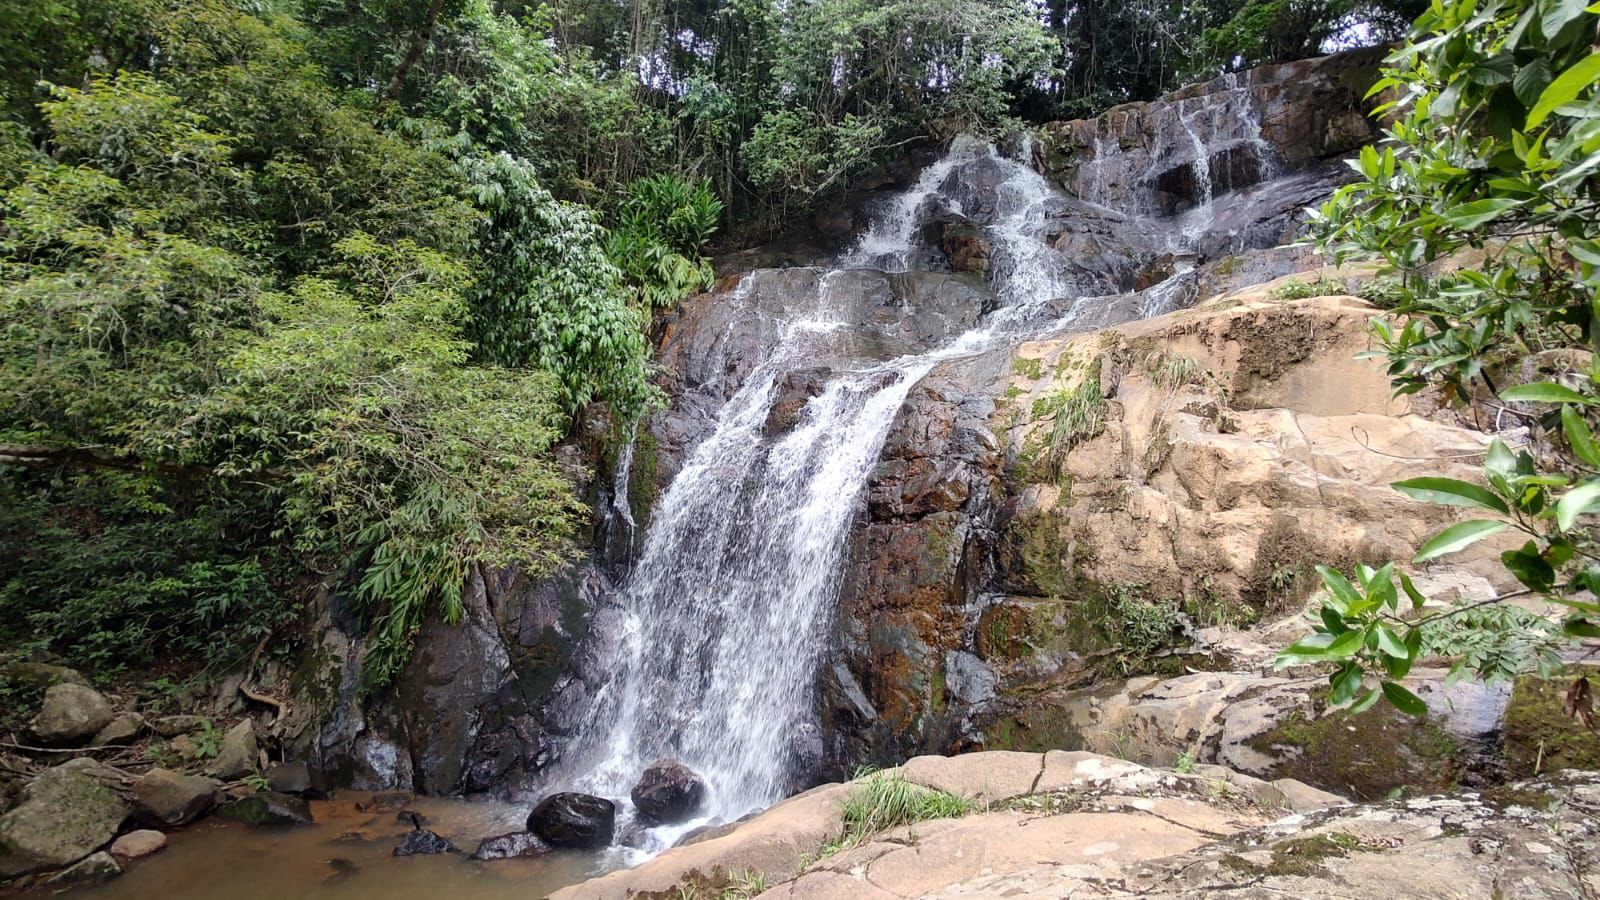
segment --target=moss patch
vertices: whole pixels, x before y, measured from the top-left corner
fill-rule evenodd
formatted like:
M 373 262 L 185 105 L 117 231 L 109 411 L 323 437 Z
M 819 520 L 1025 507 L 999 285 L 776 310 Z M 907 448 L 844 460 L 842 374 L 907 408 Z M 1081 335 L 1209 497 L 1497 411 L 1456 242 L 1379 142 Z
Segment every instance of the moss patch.
M 1032 380 L 1037 380 L 1043 376 L 1043 364 L 1041 359 L 1019 357 L 1014 360 L 1012 368 L 1014 373 Z
M 1567 717 L 1563 710 L 1566 692 L 1575 675 L 1569 674 L 1548 679 L 1531 676 L 1520 677 L 1515 684 L 1503 727 L 1504 740 L 1503 749 L 1508 778 L 1516 779 L 1564 769 L 1600 769 L 1600 736 L 1588 731 L 1579 722 Z
M 1333 858 L 1345 858 L 1355 851 L 1380 849 L 1367 845 L 1354 835 L 1341 832 L 1330 832 L 1285 840 L 1271 847 L 1272 860 L 1262 865 L 1235 854 L 1223 858 L 1222 863 L 1233 870 L 1260 876 L 1314 877 L 1324 873 L 1323 861 Z
M 1249 741 L 1250 747 L 1285 760 L 1270 773 L 1273 778 L 1288 777 L 1362 801 L 1381 800 L 1394 792 L 1431 793 L 1445 791 L 1455 786 L 1466 769 L 1470 754 L 1464 745 L 1431 721 L 1414 719 L 1384 704 L 1354 716 L 1343 710 L 1313 719 L 1298 711 L 1274 729 Z

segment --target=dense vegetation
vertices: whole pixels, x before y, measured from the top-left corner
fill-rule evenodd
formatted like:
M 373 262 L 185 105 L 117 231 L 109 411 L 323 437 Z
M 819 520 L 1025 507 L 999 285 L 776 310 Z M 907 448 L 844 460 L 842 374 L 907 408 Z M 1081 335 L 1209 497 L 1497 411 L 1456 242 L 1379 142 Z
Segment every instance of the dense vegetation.
M 1425 705 L 1398 682 L 1424 654 L 1456 659 L 1453 675 L 1502 680 L 1534 669 L 1547 674 L 1560 667 L 1562 654 L 1600 637 L 1600 540 L 1592 514 L 1600 508 L 1600 453 L 1593 433 L 1600 422 L 1600 81 L 1599 8 L 1570 0 L 1456 0 L 1438 3 L 1418 20 L 1409 43 L 1395 53 L 1375 90 L 1393 97 L 1379 112 L 1393 117 L 1384 147 L 1368 148 L 1355 163 L 1361 179 L 1338 192 L 1314 220 L 1321 242 L 1339 258 L 1377 256 L 1393 271 L 1394 317 L 1375 322 L 1376 351 L 1402 395 L 1430 389 L 1488 422 L 1505 421 L 1506 438 L 1493 440 L 1479 483 L 1423 475 L 1393 487 L 1415 499 L 1468 509 L 1478 517 L 1448 527 L 1422 544 L 1412 564 L 1427 565 L 1496 535 L 1516 534 L 1500 561 L 1522 587 L 1498 596 L 1436 607 L 1395 564 L 1346 574 L 1322 569 L 1327 591 L 1318 632 L 1283 651 L 1279 665 L 1332 661 L 1332 700 L 1365 708 L 1383 697 L 1407 712 L 1425 713 Z M 1568 708 L 1592 726 L 1588 681 L 1579 677 L 1569 693 Z M 1516 603 L 1547 600 L 1565 614 L 1559 624 Z
M 1355 34 L 1382 38 L 1411 13 L 1396 0 L 1222 0 L 1125 4 L 1016 0 L 557 0 L 21 0 L 0 11 L 0 647 L 111 671 L 123 666 L 225 667 L 267 636 L 291 634 L 307 584 L 333 576 L 378 640 L 366 663 L 374 684 L 391 678 L 428 615 L 459 616 L 464 574 L 476 563 L 546 568 L 565 558 L 586 512 L 553 448 L 588 413 L 622 424 L 654 403 L 645 330 L 651 313 L 708 283 L 707 241 L 764 237 L 905 148 L 1151 96 L 1186 79 L 1309 53 Z

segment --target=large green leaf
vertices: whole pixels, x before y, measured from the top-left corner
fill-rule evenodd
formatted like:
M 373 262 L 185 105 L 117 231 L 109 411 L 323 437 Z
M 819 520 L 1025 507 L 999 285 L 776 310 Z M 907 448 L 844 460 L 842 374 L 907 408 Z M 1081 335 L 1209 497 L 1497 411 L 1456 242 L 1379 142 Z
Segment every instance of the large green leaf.
M 1390 681 L 1384 681 L 1381 686 L 1385 698 L 1400 711 L 1416 717 L 1426 717 L 1428 710 L 1426 704 L 1413 693 L 1398 683 Z
M 1537 382 L 1506 388 L 1500 392 L 1501 399 L 1510 401 L 1554 403 L 1572 403 L 1586 405 L 1596 403 L 1594 399 L 1565 386 L 1547 382 Z
M 1575 455 L 1581 460 L 1592 467 L 1600 468 L 1600 448 L 1596 444 L 1591 430 L 1583 419 L 1571 405 L 1563 405 L 1561 415 L 1564 432 Z
M 1506 523 L 1492 520 L 1468 520 L 1449 527 L 1441 531 L 1423 545 L 1414 559 L 1418 563 L 1424 562 L 1459 551 L 1483 539 L 1500 532 L 1509 527 Z
M 1556 516 L 1559 527 L 1564 531 L 1570 530 L 1576 523 L 1579 516 L 1590 510 L 1600 503 L 1600 478 L 1581 485 L 1567 492 L 1556 505 Z
M 1582 91 L 1600 81 L 1600 54 L 1592 51 L 1589 55 L 1556 78 L 1541 94 L 1537 103 L 1529 113 L 1525 127 L 1530 130 L 1540 125 L 1558 108 L 1576 99 Z
M 1509 509 L 1502 499 L 1481 486 L 1453 479 L 1441 477 L 1420 477 L 1394 483 L 1390 487 L 1416 499 L 1438 504 L 1479 508 L 1509 515 Z
M 1460 230 L 1473 230 L 1492 221 L 1508 210 L 1520 205 L 1522 201 L 1517 199 L 1501 197 L 1492 197 L 1457 205 L 1445 210 L 1441 215 L 1449 225 Z

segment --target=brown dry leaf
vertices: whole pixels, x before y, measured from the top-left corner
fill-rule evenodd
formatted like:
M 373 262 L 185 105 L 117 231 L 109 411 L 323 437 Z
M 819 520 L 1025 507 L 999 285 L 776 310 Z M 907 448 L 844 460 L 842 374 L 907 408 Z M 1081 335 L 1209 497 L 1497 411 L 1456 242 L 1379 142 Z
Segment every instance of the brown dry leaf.
M 1592 693 L 1587 676 L 1579 676 L 1571 685 L 1566 693 L 1563 711 L 1566 716 L 1579 718 L 1589 731 L 1595 731 L 1595 724 Z

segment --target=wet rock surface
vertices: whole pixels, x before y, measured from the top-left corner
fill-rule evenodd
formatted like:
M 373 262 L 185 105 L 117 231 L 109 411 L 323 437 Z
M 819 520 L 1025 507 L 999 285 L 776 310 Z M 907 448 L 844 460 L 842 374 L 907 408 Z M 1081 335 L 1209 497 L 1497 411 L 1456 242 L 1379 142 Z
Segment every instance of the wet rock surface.
M 432 831 L 419 828 L 406 834 L 392 852 L 394 856 L 399 857 L 418 855 L 432 855 L 461 852 L 450 841 Z
M 527 832 L 514 832 L 482 839 L 470 858 L 478 860 L 494 860 L 512 858 L 536 857 L 551 851 L 551 846 L 534 834 Z
M 594 849 L 610 844 L 614 832 L 616 811 L 615 804 L 603 798 L 577 793 L 566 792 L 552 795 L 544 799 L 530 812 L 527 822 L 527 829 L 554 848 Z
M 290 795 L 273 792 L 263 792 L 228 802 L 217 808 L 216 815 L 257 827 L 289 826 L 309 824 L 313 822 L 312 810 L 306 800 Z
M 699 775 L 678 761 L 661 761 L 649 767 L 631 791 L 631 799 L 637 811 L 648 821 L 664 824 L 680 822 L 693 817 L 699 810 L 705 799 L 706 787 Z

